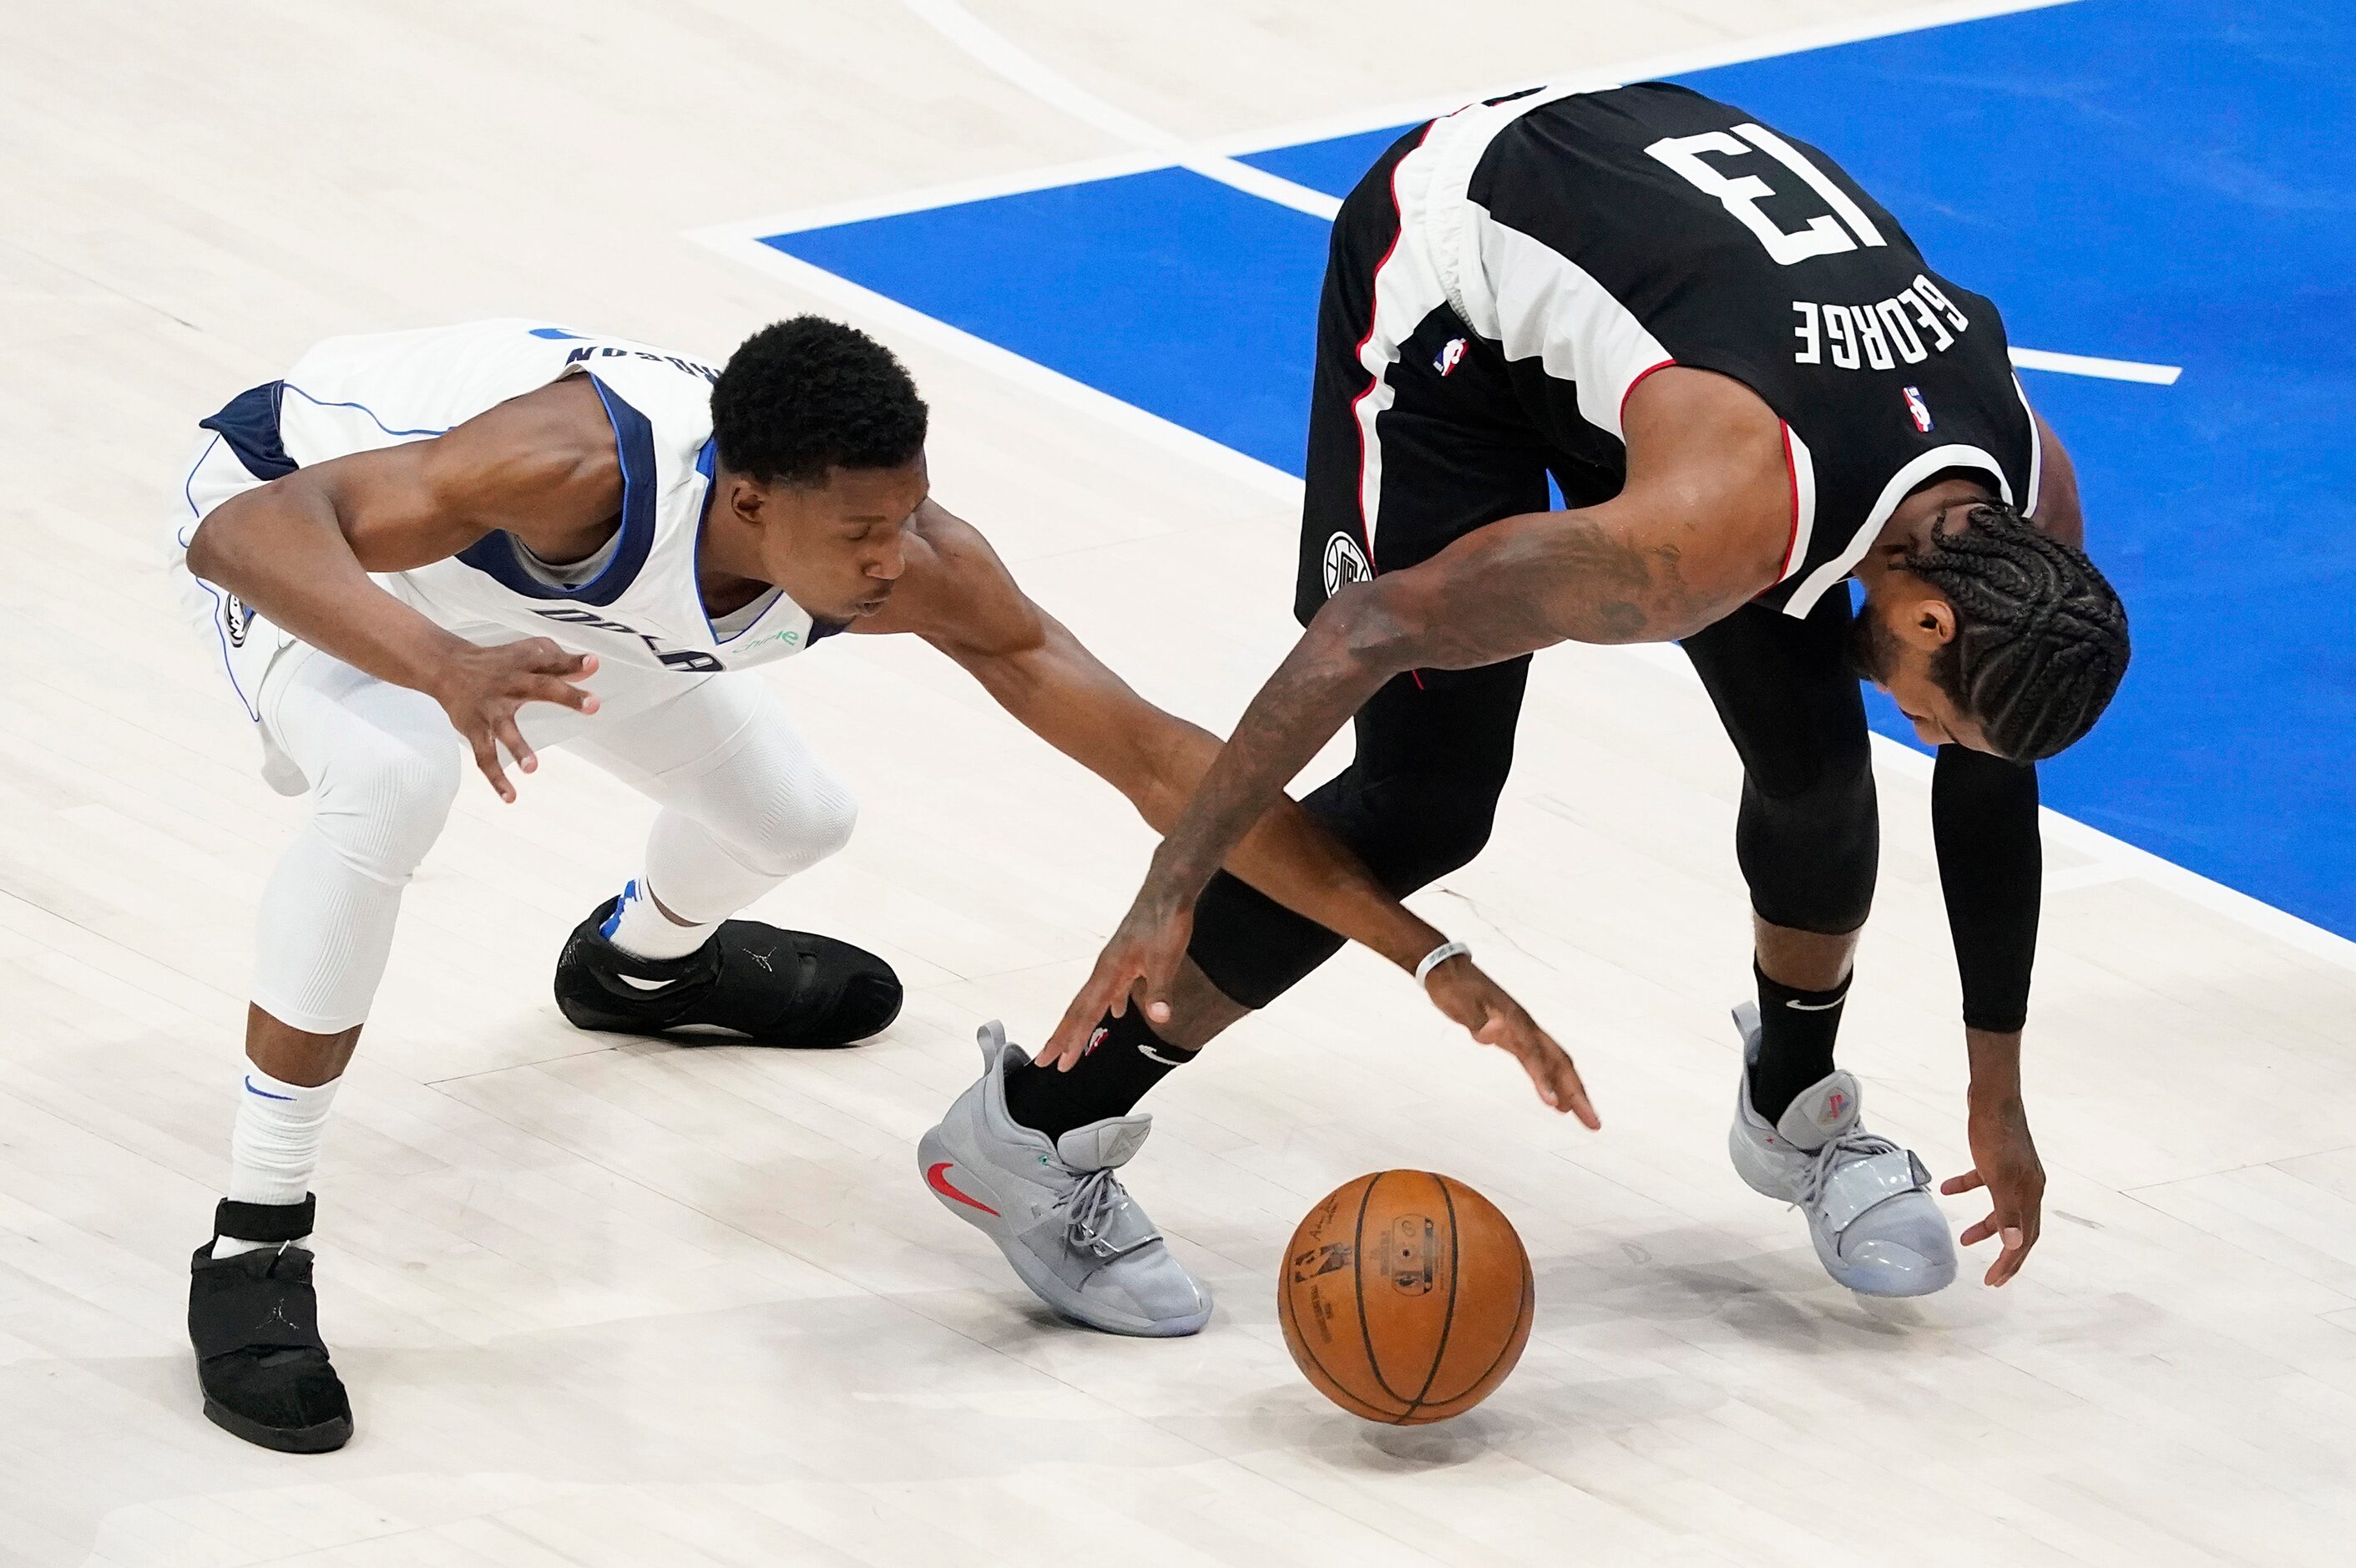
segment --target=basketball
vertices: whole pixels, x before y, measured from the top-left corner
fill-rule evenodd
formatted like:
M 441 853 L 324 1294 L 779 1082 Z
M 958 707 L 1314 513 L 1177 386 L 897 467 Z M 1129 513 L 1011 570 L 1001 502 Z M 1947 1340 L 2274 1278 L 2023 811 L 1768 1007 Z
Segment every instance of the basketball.
M 1337 1406 L 1366 1420 L 1401 1425 L 1425 1424 L 1462 1414 L 1484 1400 L 1513 1371 L 1533 1325 L 1534 1284 L 1526 1251 L 1509 1220 L 1484 1197 L 1450 1177 L 1416 1170 L 1392 1170 L 1358 1177 L 1328 1196 L 1303 1219 L 1290 1240 L 1279 1277 L 1279 1314 L 1288 1348 L 1306 1379 Z

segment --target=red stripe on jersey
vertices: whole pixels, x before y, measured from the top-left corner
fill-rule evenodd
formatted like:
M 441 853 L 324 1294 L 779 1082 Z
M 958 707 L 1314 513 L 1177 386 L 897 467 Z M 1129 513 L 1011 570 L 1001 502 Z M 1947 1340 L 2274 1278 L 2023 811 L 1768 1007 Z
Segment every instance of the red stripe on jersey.
M 1637 375 L 1629 384 L 1623 392 L 1620 406 L 1619 416 L 1624 437 L 1625 412 L 1628 401 L 1637 388 L 1648 378 L 1658 371 L 1676 367 L 1676 361 L 1673 359 L 1667 359 L 1650 366 Z

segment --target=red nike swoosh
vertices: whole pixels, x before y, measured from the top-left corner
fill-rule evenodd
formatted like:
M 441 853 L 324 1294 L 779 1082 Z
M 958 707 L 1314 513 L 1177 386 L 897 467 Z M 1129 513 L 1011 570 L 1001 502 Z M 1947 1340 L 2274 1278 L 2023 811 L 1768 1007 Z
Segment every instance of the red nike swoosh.
M 940 1162 L 930 1166 L 926 1173 L 926 1185 L 944 1196 L 995 1217 L 1001 1217 L 999 1211 L 960 1190 L 947 1179 L 945 1173 L 953 1168 L 951 1162 Z

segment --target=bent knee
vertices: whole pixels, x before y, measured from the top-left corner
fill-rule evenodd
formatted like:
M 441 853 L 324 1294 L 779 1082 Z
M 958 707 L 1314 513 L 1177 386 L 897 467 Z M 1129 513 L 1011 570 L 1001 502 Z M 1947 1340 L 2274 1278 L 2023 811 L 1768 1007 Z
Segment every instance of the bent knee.
M 732 846 L 752 869 L 775 876 L 792 875 L 840 853 L 850 842 L 860 813 L 856 798 L 840 779 L 823 773 L 804 780 L 792 795 L 773 804 L 757 821 L 728 834 Z
M 348 865 L 375 879 L 397 884 L 407 880 L 442 832 L 462 781 L 461 757 L 456 745 L 419 744 L 389 736 L 370 744 L 348 747 L 315 783 L 313 822 Z
M 1408 775 L 1389 779 L 1348 804 L 1341 821 L 1329 822 L 1393 892 L 1408 892 L 1472 862 L 1488 843 L 1494 828 L 1497 795 L 1484 789 L 1471 789 L 1454 781 Z

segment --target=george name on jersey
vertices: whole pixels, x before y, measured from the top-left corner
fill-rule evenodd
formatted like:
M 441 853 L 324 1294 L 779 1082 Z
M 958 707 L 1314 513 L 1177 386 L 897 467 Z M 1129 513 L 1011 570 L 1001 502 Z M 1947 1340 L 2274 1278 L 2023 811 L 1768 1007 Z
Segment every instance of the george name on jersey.
M 1909 287 L 1893 296 L 1866 306 L 1794 301 L 1793 306 L 1800 318 L 1794 333 L 1800 343 L 1794 359 L 1799 364 L 1826 364 L 1843 370 L 1890 370 L 1898 363 L 1916 364 L 1952 347 L 1969 325 L 1965 316 L 1928 276 L 1918 276 Z

